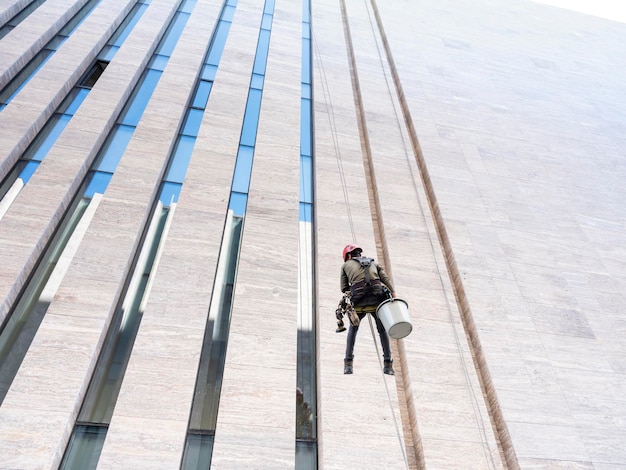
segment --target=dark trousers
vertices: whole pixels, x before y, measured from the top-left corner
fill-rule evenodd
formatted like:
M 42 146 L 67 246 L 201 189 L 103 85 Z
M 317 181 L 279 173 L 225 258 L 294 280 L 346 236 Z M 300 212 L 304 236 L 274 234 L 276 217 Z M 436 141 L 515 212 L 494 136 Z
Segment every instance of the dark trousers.
M 385 361 L 391 361 L 392 359 L 389 338 L 382 323 L 375 313 L 370 313 L 375 320 L 380 339 L 381 344 L 383 351 L 383 357 Z M 357 327 L 350 325 L 347 337 L 347 343 L 346 347 L 345 360 L 352 361 L 355 354 L 353 354 L 355 342 L 359 327 Z M 358 313 L 359 319 L 362 320 L 366 315 L 366 313 Z

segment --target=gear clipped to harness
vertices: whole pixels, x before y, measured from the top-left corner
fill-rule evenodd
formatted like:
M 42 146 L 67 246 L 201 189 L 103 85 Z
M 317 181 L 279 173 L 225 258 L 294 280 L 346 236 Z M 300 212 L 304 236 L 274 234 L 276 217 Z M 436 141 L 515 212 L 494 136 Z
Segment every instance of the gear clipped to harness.
M 359 317 L 355 310 L 350 297 L 350 293 L 345 293 L 339 303 L 335 313 L 337 320 L 337 327 L 336 332 L 338 333 L 342 332 L 346 330 L 343 320 L 343 316 L 347 316 L 349 321 L 353 326 L 358 327 L 360 323 Z

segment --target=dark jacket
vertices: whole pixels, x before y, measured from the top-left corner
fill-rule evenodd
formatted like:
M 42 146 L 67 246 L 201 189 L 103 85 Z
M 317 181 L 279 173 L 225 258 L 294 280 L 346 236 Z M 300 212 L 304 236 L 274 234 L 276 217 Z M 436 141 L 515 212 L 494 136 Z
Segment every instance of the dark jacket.
M 353 295 L 353 300 L 356 299 L 355 294 L 355 287 L 360 286 L 365 282 L 365 269 L 360 262 L 360 258 L 354 258 L 345 262 L 341 268 L 340 281 L 340 287 L 342 292 L 350 291 Z M 382 267 L 370 258 L 371 262 L 369 268 L 370 278 L 373 284 L 379 284 L 378 281 L 382 282 L 392 293 L 394 290 L 391 280 Z M 358 299 L 355 301 L 355 305 L 376 305 L 387 297 L 379 294 L 368 297 L 362 301 Z

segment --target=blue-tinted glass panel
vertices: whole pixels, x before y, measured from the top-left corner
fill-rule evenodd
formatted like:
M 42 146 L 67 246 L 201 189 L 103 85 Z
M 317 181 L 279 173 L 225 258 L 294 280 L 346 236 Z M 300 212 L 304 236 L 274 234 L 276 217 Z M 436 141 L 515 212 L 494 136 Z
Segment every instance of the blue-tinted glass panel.
M 311 99 L 311 85 L 306 83 L 302 83 L 301 86 L 301 90 L 302 98 L 307 99 Z
M 70 92 L 70 100 L 66 99 L 63 104 L 59 107 L 59 111 L 68 115 L 72 115 L 73 116 L 89 93 L 89 89 L 78 87 L 74 87 Z M 65 107 L 67 103 L 67 107 Z
M 203 80 L 209 81 L 213 81 L 217 70 L 217 66 L 212 64 L 208 64 L 204 66 L 202 71 L 201 78 Z
M 311 101 L 307 99 L 301 99 L 301 133 L 300 150 L 301 154 L 308 155 L 312 155 L 311 137 Z
M 180 8 L 179 6 L 179 11 L 187 13 L 191 13 L 197 2 L 197 0 L 184 0 L 186 1 L 182 2 Z
M 171 56 L 172 53 L 190 15 L 187 13 L 177 13 L 175 18 L 168 29 L 160 45 L 157 50 L 157 53 L 166 56 Z
M 232 192 L 231 193 L 229 204 L 229 209 L 233 211 L 234 215 L 240 216 L 244 216 L 246 211 L 247 201 L 247 194 Z
M 311 84 L 310 59 L 310 39 L 303 39 L 302 44 L 302 75 L 301 82 Z
M 127 125 L 136 126 L 139 121 L 156 86 L 161 75 L 161 72 L 150 69 L 145 74 L 140 85 L 137 89 L 126 109 L 121 123 Z
M 110 173 L 94 172 L 88 186 L 87 187 L 84 194 L 85 197 L 92 198 L 95 193 L 104 194 L 105 191 L 113 175 Z
M 253 73 L 264 74 L 266 67 L 268 52 L 270 37 L 270 31 L 266 30 L 261 30 L 259 36 L 255 59 L 253 69 Z
M 72 116 L 55 114 L 50 120 L 38 136 L 33 146 L 28 151 L 25 156 L 28 155 L 30 160 L 43 160 L 69 122 Z
M 54 52 L 65 42 L 67 38 L 65 37 L 56 36 L 48 42 L 43 50 L 47 50 L 49 54 L 53 53 Z
M 215 33 L 214 33 L 212 42 L 208 56 L 205 62 L 216 66 L 219 64 L 224 48 L 230 27 L 230 22 L 219 21 L 217 27 Z
M 118 125 L 108 139 L 100 153 L 99 162 L 96 167 L 98 171 L 114 172 L 134 132 L 134 127 Z
M 263 29 L 270 30 L 272 25 L 273 16 L 270 14 L 265 13 L 267 14 L 263 14 L 261 25 L 261 29 Z
M 260 90 L 263 88 L 264 80 L 264 75 L 257 74 L 253 74 L 252 77 L 250 87 L 253 88 Z
M 173 158 L 171 158 L 171 162 L 165 180 L 173 182 L 183 183 L 184 179 L 195 143 L 196 138 L 183 135 L 180 135 L 173 154 Z
M 53 51 L 43 49 L 27 64 L 25 68 L 20 71 L 20 73 L 15 76 L 11 82 L 2 89 L 2 93 L 0 93 L 0 101 L 7 103 L 9 103 L 30 80 L 52 55 Z
M 104 426 L 82 425 L 77 425 L 75 428 L 60 466 L 63 469 L 95 469 L 97 465 L 105 440 L 108 428 Z
M 299 205 L 299 220 L 303 222 L 312 222 L 312 205 L 308 203 L 302 203 L 302 201 Z
M 305 1 L 303 1 L 302 18 L 302 22 L 305 23 L 310 23 L 310 6 L 309 2 Z
M 98 56 L 97 58 L 102 61 L 109 62 L 111 61 L 119 49 L 119 47 L 117 46 L 105 46 Z
M 25 184 L 26 184 L 32 176 L 40 164 L 40 162 L 38 161 L 28 161 L 18 177 L 22 179 L 24 185 Z
M 198 108 L 205 109 L 209 96 L 212 86 L 212 82 L 208 81 L 201 80 L 198 85 L 193 101 L 192 105 L 194 108 Z
M 243 145 L 254 147 L 256 139 L 256 135 L 259 116 L 261 103 L 262 93 L 260 90 L 250 89 L 244 117 L 240 142 Z
M 109 41 L 109 44 L 112 44 L 116 46 L 121 46 L 135 26 L 147 8 L 147 5 L 138 3 L 133 8 L 133 9 L 127 17 L 126 24 L 120 27 Z
M 155 54 L 151 59 L 148 67 L 155 70 L 159 71 L 163 71 L 168 63 L 169 57 L 161 55 Z
M 212 453 L 214 442 L 214 436 L 205 434 L 188 434 L 186 444 L 185 451 L 183 455 L 183 461 L 181 465 L 181 470 L 187 470 L 208 469 L 210 468 Z
M 248 192 L 252 168 L 254 149 L 246 146 L 240 146 L 237 156 L 232 186 L 232 191 L 244 193 Z
M 172 204 L 177 202 L 181 191 L 182 185 L 178 183 L 164 182 L 159 199 L 164 206 L 168 207 Z
M 232 22 L 234 15 L 235 10 L 235 6 L 231 5 L 227 5 L 224 9 L 221 18 L 221 20 L 225 21 Z
M 275 0 L 266 0 L 264 9 L 264 13 L 269 13 L 269 14 L 273 13 L 274 10 Z
M 89 0 L 78 12 L 73 18 L 59 31 L 58 35 L 66 35 L 68 38 L 76 28 L 87 18 L 90 13 L 100 2 L 100 0 Z
M 182 134 L 196 137 L 202 121 L 204 110 L 194 109 L 189 109 L 187 115 L 185 119 L 185 123 L 181 133 Z
M 300 201 L 303 202 L 312 203 L 312 157 L 303 155 L 301 157 L 301 168 L 300 191 Z

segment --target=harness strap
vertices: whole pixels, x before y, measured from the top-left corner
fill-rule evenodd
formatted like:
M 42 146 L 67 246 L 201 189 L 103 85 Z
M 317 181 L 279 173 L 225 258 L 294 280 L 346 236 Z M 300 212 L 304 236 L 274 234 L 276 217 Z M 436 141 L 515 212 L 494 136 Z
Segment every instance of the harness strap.
M 365 279 L 365 285 L 370 285 L 371 283 L 371 277 L 370 273 L 369 268 L 373 260 L 374 259 L 362 257 L 364 258 L 356 258 L 360 264 L 364 269 Z

